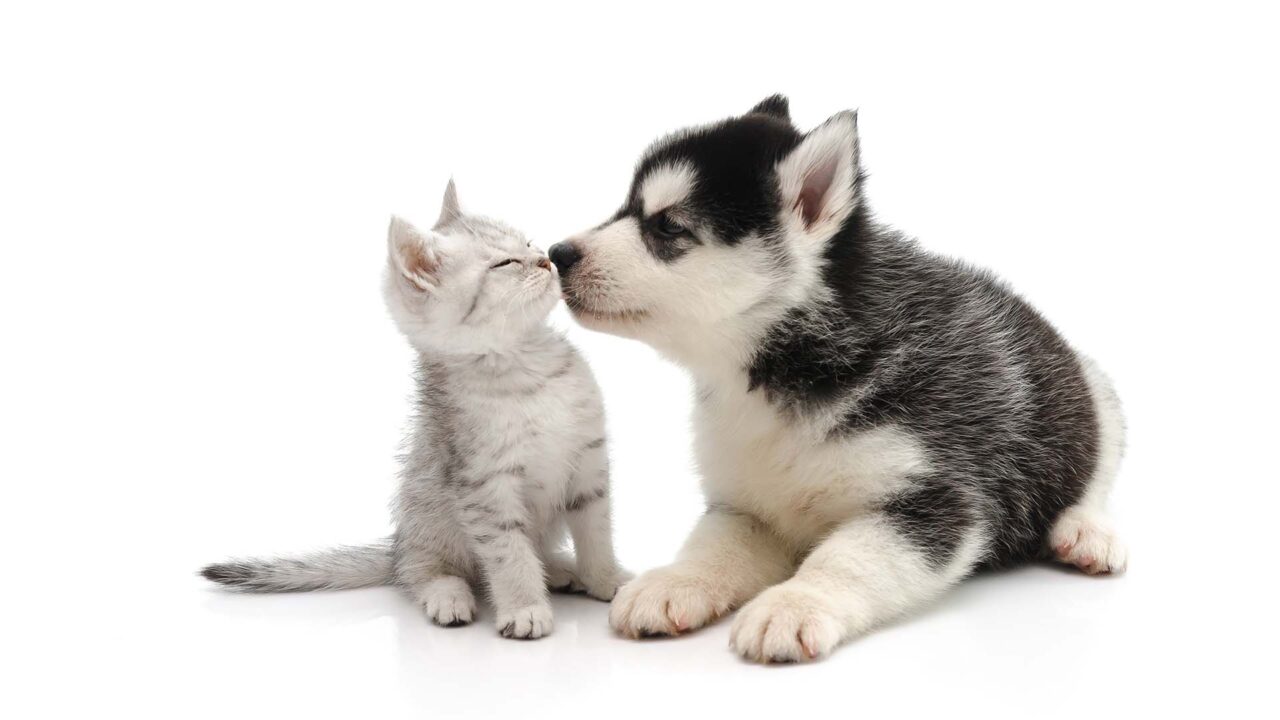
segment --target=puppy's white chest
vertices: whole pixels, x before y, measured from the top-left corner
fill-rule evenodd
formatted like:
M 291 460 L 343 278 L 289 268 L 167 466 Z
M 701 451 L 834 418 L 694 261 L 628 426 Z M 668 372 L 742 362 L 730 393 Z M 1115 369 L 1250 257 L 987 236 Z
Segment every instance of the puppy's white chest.
M 770 523 L 779 533 L 799 543 L 809 543 L 832 526 L 848 519 L 908 484 L 911 478 L 927 470 L 927 462 L 918 440 L 895 426 L 878 427 L 843 435 L 833 435 L 781 415 L 758 393 L 739 393 L 714 394 L 695 410 L 696 452 L 704 477 L 704 486 L 710 502 L 724 503 L 754 514 Z

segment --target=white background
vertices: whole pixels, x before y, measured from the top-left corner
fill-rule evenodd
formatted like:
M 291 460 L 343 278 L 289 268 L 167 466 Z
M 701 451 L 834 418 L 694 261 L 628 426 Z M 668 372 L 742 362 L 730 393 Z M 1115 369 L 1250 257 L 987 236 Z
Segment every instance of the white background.
M 1192 713 L 1275 717 L 1276 380 L 1277 142 L 1277 24 L 1263 4 L 998 6 L 824 6 L 792 1 L 705 9 L 682 3 L 411 7 L 248 4 L 6 4 L 0 14 L 0 458 L 3 609 L 1 714 L 7 717 L 195 717 L 725 716 L 737 710 L 809 717 L 953 716 L 1025 717 Z M 531 644 L 498 639 L 487 616 L 468 629 L 437 629 L 391 589 L 274 597 L 232 596 L 209 588 L 193 571 L 226 555 L 282 553 L 384 536 L 397 450 L 408 412 L 410 354 L 386 316 L 378 293 L 387 218 L 393 212 L 430 223 L 446 178 L 456 174 L 464 204 L 522 227 L 543 246 L 603 219 L 621 203 L 635 158 L 661 132 L 738 113 L 772 92 L 786 91 L 801 127 L 858 106 L 871 202 L 881 218 L 920 236 L 928 247 L 997 269 L 1113 375 L 1128 408 L 1132 440 L 1113 503 L 1133 555 L 1128 576 L 1101 580 L 1046 566 L 975 578 L 923 613 L 846 646 L 821 665 L 760 669 L 727 651 L 727 622 L 684 639 L 630 643 L 607 632 L 605 604 L 559 597 L 554 636 Z M 701 507 L 689 456 L 688 379 L 642 345 L 582 331 L 558 310 L 555 318 L 591 359 L 609 402 L 619 555 L 635 571 L 669 561 Z

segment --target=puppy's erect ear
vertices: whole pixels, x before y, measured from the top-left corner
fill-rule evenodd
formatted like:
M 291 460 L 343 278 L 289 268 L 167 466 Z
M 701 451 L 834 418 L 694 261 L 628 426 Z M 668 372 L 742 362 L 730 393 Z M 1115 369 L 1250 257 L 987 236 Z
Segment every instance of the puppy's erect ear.
M 421 231 L 402 218 L 392 216 L 388 232 L 388 245 L 389 259 L 394 270 L 410 283 L 422 290 L 430 290 L 436 286 L 440 269 L 439 236 L 433 231 Z
M 780 162 L 777 167 L 784 221 L 796 223 L 805 234 L 825 239 L 833 234 L 856 207 L 859 201 L 859 149 L 856 112 L 844 111 L 830 118 L 822 125 L 808 133 L 797 147 Z
M 446 188 L 442 204 L 440 215 L 432 229 L 439 229 L 453 221 L 463 214 L 459 202 L 455 182 L 451 177 Z
M 766 98 L 754 106 L 747 114 L 765 114 L 790 123 L 789 106 L 788 98 L 781 94 L 776 94 Z

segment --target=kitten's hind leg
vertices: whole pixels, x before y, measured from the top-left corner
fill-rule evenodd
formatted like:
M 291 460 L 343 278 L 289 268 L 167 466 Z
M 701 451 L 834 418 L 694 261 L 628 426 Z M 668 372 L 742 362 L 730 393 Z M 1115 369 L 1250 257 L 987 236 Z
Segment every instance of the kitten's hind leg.
M 451 627 L 470 624 L 476 615 L 476 603 L 474 595 L 468 583 L 461 577 L 446 575 L 441 575 L 428 581 L 416 590 L 417 599 L 429 619 L 436 624 L 447 627 Z
M 572 593 L 578 593 L 585 592 L 585 588 L 577 575 L 575 564 L 572 556 L 562 551 L 543 554 L 548 588 L 551 592 Z
M 579 593 L 586 591 L 577 575 L 576 563 L 573 556 L 565 547 L 565 525 L 559 518 L 554 518 L 549 521 L 540 543 L 540 554 L 545 572 L 547 588 L 553 592 Z
M 473 575 L 472 564 L 464 533 L 450 515 L 451 508 L 444 498 L 422 486 L 412 485 L 402 491 L 393 548 L 393 558 L 396 581 L 419 605 L 432 622 L 444 626 L 466 625 L 476 617 L 476 600 L 467 578 Z

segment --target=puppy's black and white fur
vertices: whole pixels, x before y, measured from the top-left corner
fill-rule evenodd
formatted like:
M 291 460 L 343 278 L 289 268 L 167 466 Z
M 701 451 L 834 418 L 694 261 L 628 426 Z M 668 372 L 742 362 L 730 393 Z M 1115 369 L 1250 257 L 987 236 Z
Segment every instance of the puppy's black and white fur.
M 607 222 L 552 248 L 570 309 L 584 326 L 643 340 L 691 370 L 696 380 L 696 450 L 709 507 L 673 565 L 648 572 L 620 590 L 611 610 L 611 624 L 627 636 L 681 633 L 741 606 L 731 632 L 733 649 L 754 661 L 793 661 L 826 656 L 838 643 L 919 606 L 980 567 L 1007 566 L 1050 555 L 1090 573 L 1120 572 L 1127 559 L 1102 509 L 1123 448 L 1123 423 L 1115 393 L 1101 371 L 1070 347 L 1034 309 L 989 273 L 928 253 L 911 240 L 875 222 L 863 199 L 856 116 L 845 111 L 805 134 L 791 125 L 786 98 L 775 95 L 741 116 L 660 139 L 642 158 L 624 206 Z

